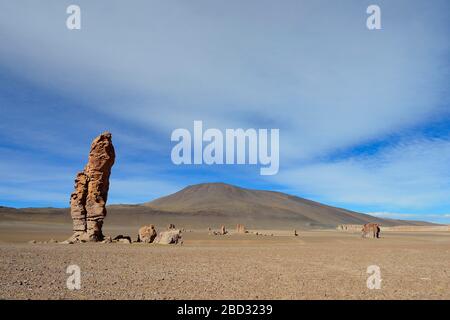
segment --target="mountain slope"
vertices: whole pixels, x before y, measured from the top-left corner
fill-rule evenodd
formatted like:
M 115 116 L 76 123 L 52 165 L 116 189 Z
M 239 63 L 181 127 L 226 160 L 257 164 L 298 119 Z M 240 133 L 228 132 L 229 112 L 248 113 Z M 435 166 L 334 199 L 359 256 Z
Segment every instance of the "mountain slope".
M 369 222 L 377 222 L 385 226 L 414 226 L 435 225 L 427 222 L 383 219 L 335 207 L 329 206 L 305 199 L 278 192 L 246 189 L 222 183 L 208 183 L 189 186 L 178 192 L 141 205 L 114 205 L 108 206 L 108 213 L 105 224 L 106 228 L 115 226 L 136 228 L 145 224 L 152 223 L 161 226 L 165 226 L 170 223 L 187 228 L 205 228 L 210 227 L 217 228 L 224 224 L 227 228 L 232 228 L 238 223 L 244 223 L 248 228 L 279 229 L 300 229 L 313 227 L 324 228 L 333 228 L 340 224 L 363 224 Z M 49 224 L 65 224 L 70 231 L 71 220 L 69 208 L 26 208 L 20 209 L 0 207 L 0 226 L 21 223 L 26 225 Z
M 222 183 L 205 183 L 186 187 L 180 191 L 168 196 L 151 201 L 142 205 L 155 210 L 168 212 L 220 217 L 235 220 L 273 221 L 279 222 L 283 221 L 308 226 L 321 226 L 328 227 L 343 224 L 363 224 L 369 222 L 376 222 L 386 226 L 405 225 L 417 224 L 417 222 L 384 219 L 339 208 L 329 206 L 305 199 L 278 192 L 246 189 Z

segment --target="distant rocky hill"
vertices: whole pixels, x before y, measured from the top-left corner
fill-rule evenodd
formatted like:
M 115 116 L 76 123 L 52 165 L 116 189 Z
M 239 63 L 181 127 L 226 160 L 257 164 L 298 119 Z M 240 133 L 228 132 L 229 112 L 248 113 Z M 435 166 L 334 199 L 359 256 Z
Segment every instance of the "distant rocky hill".
M 309 200 L 279 192 L 247 189 L 223 183 L 207 183 L 189 186 L 176 193 L 146 203 L 134 205 L 114 205 L 108 206 L 108 214 L 105 221 L 106 226 L 110 225 L 137 226 L 150 223 L 161 225 L 172 223 L 189 228 L 205 228 L 209 226 L 217 228 L 221 225 L 225 225 L 229 228 L 233 228 L 236 224 L 241 223 L 250 228 L 280 229 L 331 228 L 344 224 L 360 225 L 369 222 L 376 222 L 386 227 L 399 226 L 425 226 L 434 224 L 428 222 L 384 219 L 340 208 L 333 207 Z M 29 208 L 19 209 L 0 207 L 0 221 L 21 221 L 38 222 L 71 223 L 69 209 L 43 208 Z
M 362 224 L 370 222 L 376 222 L 386 226 L 411 225 L 426 225 L 430 223 L 424 222 L 386 219 L 376 217 L 340 208 L 333 207 L 309 200 L 279 192 L 247 189 L 223 183 L 208 183 L 189 186 L 180 191 L 168 196 L 157 199 L 151 202 L 142 204 L 154 210 L 208 217 L 214 216 L 218 218 L 222 217 L 228 220 L 257 222 L 258 221 L 271 221 L 277 225 L 280 223 L 306 226 L 335 227 L 341 224 Z

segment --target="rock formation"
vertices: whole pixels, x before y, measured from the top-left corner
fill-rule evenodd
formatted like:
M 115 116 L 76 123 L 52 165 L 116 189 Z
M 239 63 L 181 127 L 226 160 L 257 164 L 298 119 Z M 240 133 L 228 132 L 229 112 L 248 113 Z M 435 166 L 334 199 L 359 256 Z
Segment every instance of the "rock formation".
M 71 195 L 71 214 L 73 221 L 73 227 L 74 235 L 66 242 L 97 241 L 102 241 L 104 237 L 102 231 L 103 220 L 106 216 L 106 205 L 109 187 L 109 181 L 111 170 L 115 160 L 115 153 L 111 138 L 111 134 L 108 131 L 95 138 L 92 143 L 89 155 L 88 162 L 83 171 L 78 173 L 75 180 L 75 190 Z
M 116 242 L 121 243 L 128 244 L 132 243 L 131 237 L 129 236 L 120 235 L 116 236 L 113 240 L 112 238 L 112 242 Z
M 379 238 L 380 230 L 380 225 L 376 223 L 368 223 L 364 225 L 361 230 L 362 232 L 362 237 L 366 237 L 369 233 L 372 233 L 373 238 Z
M 220 234 L 223 235 L 227 234 L 227 233 L 226 229 L 224 225 L 221 226 Z
M 338 225 L 336 229 L 340 231 L 353 232 L 360 232 L 363 225 L 353 224 L 341 224 L 343 225 Z
M 297 230 L 295 228 L 294 231 L 294 236 L 298 236 Z
M 170 224 L 167 226 L 167 230 L 174 230 L 176 228 L 174 224 L 170 223 L 172 224 Z
M 140 242 L 148 243 L 152 243 L 156 237 L 157 236 L 157 232 L 154 225 L 150 224 L 152 225 L 147 225 L 140 228 L 138 232 L 138 237 L 137 241 Z
M 236 232 L 239 233 L 247 233 L 245 226 L 241 224 L 237 224 L 236 228 Z
M 181 230 L 168 230 L 170 231 L 166 231 L 160 232 L 154 240 L 154 243 L 159 244 L 181 244 L 183 243 L 182 238 L 182 234 Z

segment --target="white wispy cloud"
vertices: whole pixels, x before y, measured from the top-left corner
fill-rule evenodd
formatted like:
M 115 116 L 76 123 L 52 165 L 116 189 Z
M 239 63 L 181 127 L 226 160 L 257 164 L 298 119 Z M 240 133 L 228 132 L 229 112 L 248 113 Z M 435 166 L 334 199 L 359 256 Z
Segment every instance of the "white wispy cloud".
M 363 205 L 393 207 L 415 209 L 426 209 L 438 205 L 449 205 L 450 183 L 450 169 L 448 165 L 450 158 L 450 141 L 444 140 L 417 140 L 394 145 L 375 155 L 368 156 L 352 157 L 340 160 L 316 163 L 298 168 L 288 169 L 278 175 L 274 179 L 283 184 L 288 185 L 292 189 L 305 194 L 309 194 L 324 200 L 342 203 L 351 203 Z
M 413 19 L 407 19 L 407 13 L 423 6 L 421 1 L 404 6 L 386 2 L 383 8 L 396 18 L 385 20 L 387 32 L 371 33 L 364 27 L 365 9 L 355 1 L 344 4 L 315 1 L 289 1 L 279 5 L 272 1 L 263 1 L 240 3 L 193 1 L 188 4 L 168 1 L 115 2 L 106 15 L 97 2 L 80 1 L 85 17 L 82 31 L 73 34 L 65 30 L 63 8 L 60 3 L 30 1 L 28 11 L 10 1 L 0 13 L 7 46 L 2 46 L 3 59 L 15 64 L 22 74 L 35 81 L 41 81 L 42 74 L 46 73 L 47 85 L 85 101 L 99 111 L 164 131 L 190 126 L 195 119 L 202 119 L 210 126 L 219 127 L 254 126 L 260 116 L 283 129 L 282 140 L 285 159 L 310 158 L 337 148 L 352 146 L 417 123 L 434 116 L 440 104 L 447 74 L 442 72 L 442 59 L 447 49 L 438 25 L 439 8 L 427 10 Z M 260 8 L 255 15 L 254 6 Z M 109 28 L 113 20 L 115 28 Z M 404 35 L 415 34 L 413 38 Z
M 203 1 L 79 1 L 82 11 L 82 31 L 70 32 L 65 27 L 67 1 L 5 1 L 0 12 L 0 64 L 43 90 L 49 90 L 76 102 L 72 107 L 38 109 L 28 118 L 18 121 L 29 109 L 0 102 L 0 110 L 5 120 L 0 123 L 0 138 L 55 154 L 62 145 L 67 147 L 61 153 L 83 159 L 85 150 L 79 139 L 72 143 L 71 138 L 87 128 L 110 127 L 114 129 L 120 146 L 136 153 L 156 154 L 167 150 L 171 130 L 181 127 L 191 128 L 193 120 L 203 120 L 206 126 L 219 128 L 254 127 L 280 128 L 281 172 L 270 180 L 296 193 L 312 195 L 323 200 L 351 205 L 357 204 L 394 208 L 425 208 L 449 204 L 449 141 L 403 137 L 402 142 L 369 156 L 352 156 L 339 160 L 323 161 L 323 156 L 397 134 L 405 129 L 449 115 L 447 14 L 448 1 L 436 1 L 432 7 L 427 1 L 379 1 L 383 13 L 383 31 L 371 32 L 365 27 L 366 7 L 359 0 L 342 2 L 318 1 Z M 173 188 L 167 179 L 151 176 L 155 171 L 150 170 L 145 178 L 117 176 L 111 199 L 126 202 Z M 107 116 L 140 129 L 138 134 L 105 119 Z M 132 171 L 136 160 L 123 157 L 117 166 Z
M 407 213 L 385 212 L 367 212 L 367 214 L 378 217 L 385 218 L 393 219 L 414 220 L 422 220 L 439 223 L 450 224 L 450 214 L 437 214 L 423 213 L 419 214 L 415 213 Z

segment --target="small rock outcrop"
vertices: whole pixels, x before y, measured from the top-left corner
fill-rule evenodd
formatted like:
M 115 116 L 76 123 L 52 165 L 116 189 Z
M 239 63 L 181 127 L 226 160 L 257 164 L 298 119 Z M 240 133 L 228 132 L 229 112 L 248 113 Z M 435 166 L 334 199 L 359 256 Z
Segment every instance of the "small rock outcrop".
M 106 236 L 101 243 L 112 243 L 113 241 L 111 237 L 112 236 Z
M 361 230 L 363 239 L 364 238 L 368 235 L 372 234 L 372 237 L 375 238 L 380 238 L 380 225 L 376 223 L 366 223 L 368 224 L 364 224 Z
M 183 243 L 182 238 L 182 234 L 181 230 L 168 230 L 170 231 L 166 231 L 160 232 L 154 240 L 154 243 L 159 244 L 181 244 Z
M 170 223 L 167 227 L 167 230 L 172 230 L 176 229 L 175 225 L 171 223 L 171 225 Z
M 92 241 L 102 241 L 104 237 L 102 231 L 103 221 L 106 216 L 106 205 L 109 188 L 109 181 L 111 170 L 115 160 L 115 151 L 112 142 L 112 136 L 108 131 L 95 138 L 91 145 L 88 162 L 83 171 L 77 174 L 75 180 L 75 189 L 71 196 L 70 201 L 74 235 L 65 242 L 70 243 Z
M 343 225 L 338 225 L 336 229 L 340 231 L 351 232 L 360 232 L 363 225 L 353 224 L 341 224 Z
M 247 233 L 245 226 L 242 224 L 237 224 L 236 228 L 236 232 L 239 233 Z
M 152 243 L 156 237 L 157 236 L 157 232 L 154 225 L 150 224 L 152 225 L 147 225 L 140 228 L 138 232 L 138 237 L 137 242 L 150 243 Z

